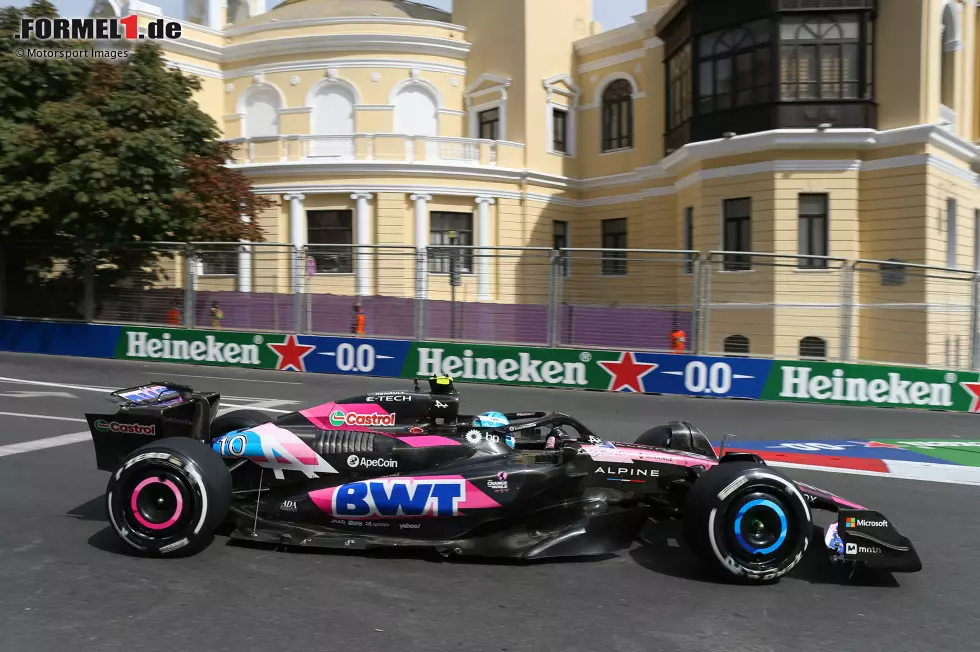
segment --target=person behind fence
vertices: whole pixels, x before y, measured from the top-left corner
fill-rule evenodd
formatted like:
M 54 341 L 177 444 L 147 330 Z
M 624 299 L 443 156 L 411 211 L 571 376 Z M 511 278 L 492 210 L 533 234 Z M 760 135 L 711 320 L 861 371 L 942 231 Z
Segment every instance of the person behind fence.
M 166 323 L 171 326 L 180 326 L 182 323 L 182 311 L 180 305 L 176 304 L 167 311 Z
M 213 302 L 210 309 L 211 321 L 211 328 L 218 330 L 222 329 L 221 328 L 221 321 L 223 318 L 223 313 L 219 306 L 218 302 Z
M 355 303 L 353 307 L 353 317 L 351 327 L 351 333 L 359 337 L 365 335 L 365 315 L 363 314 L 362 307 L 359 303 Z
M 673 325 L 673 329 L 670 335 L 670 348 L 672 353 L 681 354 L 685 352 L 686 336 L 685 332 L 681 330 L 676 320 Z

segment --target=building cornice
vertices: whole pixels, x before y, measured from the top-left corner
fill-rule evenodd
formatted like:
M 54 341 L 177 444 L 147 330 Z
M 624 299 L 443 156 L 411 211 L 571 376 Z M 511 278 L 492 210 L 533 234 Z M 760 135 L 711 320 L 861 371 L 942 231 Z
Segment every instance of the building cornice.
M 471 48 L 470 44 L 449 38 L 406 34 L 354 34 L 343 33 L 282 37 L 225 46 L 222 55 L 224 61 L 234 61 L 260 58 L 268 56 L 326 51 L 345 52 L 349 51 L 394 52 L 440 56 L 460 60 L 465 60 Z
M 629 203 L 674 193 L 693 184 L 713 179 L 764 173 L 868 172 L 905 167 L 928 166 L 972 184 L 980 184 L 980 176 L 961 164 L 973 165 L 977 155 L 977 147 L 934 125 L 921 125 L 879 132 L 869 129 L 813 130 L 780 130 L 688 145 L 658 164 L 644 166 L 627 173 L 581 179 L 523 169 L 476 166 L 362 161 L 343 163 L 286 162 L 229 165 L 251 176 L 323 175 L 328 176 L 373 174 L 395 176 L 422 176 L 491 182 L 524 183 L 541 189 L 548 188 L 569 194 L 633 186 L 660 179 L 676 178 L 675 182 L 622 194 L 582 199 L 565 195 L 554 196 L 531 192 L 523 194 L 526 199 L 580 208 Z M 683 169 L 697 162 L 753 152 L 763 152 L 767 150 L 853 150 L 855 157 L 842 159 L 780 159 L 698 170 L 685 175 Z M 933 145 L 951 158 L 925 153 L 862 161 L 858 152 L 894 148 L 914 144 Z M 481 188 L 479 193 L 497 197 L 511 195 L 486 190 Z M 476 192 L 472 188 L 463 194 Z
M 241 77 L 250 77 L 256 74 L 269 74 L 287 72 L 295 72 L 309 70 L 322 70 L 328 68 L 344 69 L 357 68 L 392 69 L 416 69 L 423 72 L 434 72 L 465 76 L 467 69 L 463 66 L 456 66 L 412 59 L 373 58 L 339 58 L 266 63 L 246 67 L 229 69 L 224 71 L 224 77 L 229 79 Z
M 223 63 L 291 54 L 299 54 L 315 52 L 341 52 L 364 51 L 430 55 L 465 61 L 470 49 L 470 44 L 453 39 L 428 36 L 389 34 L 323 34 L 317 35 L 282 37 L 226 46 L 209 44 L 189 38 L 160 42 L 164 51 L 212 62 Z
M 573 45 L 575 52 L 581 56 L 585 56 L 637 41 L 643 41 L 646 37 L 646 32 L 634 22 L 620 27 L 575 41 Z
M 263 23 L 243 26 L 231 26 L 220 34 L 230 37 L 260 32 L 285 29 L 340 25 L 380 24 L 432 28 L 441 28 L 448 31 L 467 32 L 465 26 L 437 21 L 399 17 L 391 17 L 372 16 L 368 17 L 330 17 L 282 20 L 272 19 Z
M 321 174 L 327 176 L 373 174 L 395 176 L 417 176 L 442 177 L 499 182 L 519 182 L 525 177 L 524 170 L 498 167 L 484 167 L 460 165 L 419 163 L 393 163 L 389 161 L 366 161 L 335 163 L 328 163 L 297 161 L 242 164 L 230 164 L 226 167 L 244 172 L 251 176 L 308 176 Z

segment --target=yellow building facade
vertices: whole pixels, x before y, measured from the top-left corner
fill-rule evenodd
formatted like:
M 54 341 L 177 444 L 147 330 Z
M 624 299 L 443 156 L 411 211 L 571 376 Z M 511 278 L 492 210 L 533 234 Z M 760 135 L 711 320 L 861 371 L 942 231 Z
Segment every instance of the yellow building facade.
M 197 100 L 237 148 L 233 163 L 276 206 L 261 218 L 267 241 L 302 246 L 351 244 L 384 247 L 372 258 L 318 256 L 310 292 L 417 296 L 415 249 L 451 243 L 499 248 L 466 264 L 458 295 L 473 302 L 542 303 L 549 298 L 549 250 L 555 247 L 640 250 L 621 259 L 606 252 L 571 253 L 563 274 L 564 302 L 586 305 L 658 305 L 690 312 L 695 275 L 686 256 L 652 250 L 699 250 L 711 290 L 702 351 L 782 356 L 810 356 L 941 365 L 972 346 L 973 275 L 952 270 L 976 270 L 980 196 L 977 185 L 978 17 L 975 0 L 911 0 L 886 4 L 868 0 L 649 0 L 647 10 L 621 28 L 604 31 L 592 19 L 591 0 L 454 0 L 453 14 L 401 0 L 290 0 L 273 8 L 261 0 L 194 0 L 180 40 L 162 43 L 169 64 L 203 81 Z M 292 282 L 287 258 L 256 259 L 231 275 L 207 274 L 208 288 L 254 290 L 262 282 L 287 292 Z M 118 11 L 154 20 L 160 10 L 135 0 Z M 427 299 L 449 296 L 432 260 Z M 712 251 L 768 252 L 773 256 L 707 255 Z M 924 271 L 898 263 L 951 269 Z

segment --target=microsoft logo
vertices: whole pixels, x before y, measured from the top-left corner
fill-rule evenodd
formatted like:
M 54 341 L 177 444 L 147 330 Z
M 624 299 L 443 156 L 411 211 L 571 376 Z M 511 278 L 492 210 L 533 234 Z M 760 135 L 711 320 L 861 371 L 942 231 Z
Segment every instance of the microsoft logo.
M 856 520 L 854 517 L 850 517 L 846 519 L 845 524 L 845 528 L 852 528 L 856 527 Z

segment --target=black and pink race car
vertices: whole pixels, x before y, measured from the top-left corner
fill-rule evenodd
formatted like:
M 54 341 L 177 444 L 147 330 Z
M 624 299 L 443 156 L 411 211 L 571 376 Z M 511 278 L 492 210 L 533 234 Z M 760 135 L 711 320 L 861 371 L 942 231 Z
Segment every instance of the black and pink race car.
M 114 414 L 87 414 L 100 470 L 112 472 L 105 495 L 111 525 L 120 538 L 141 554 L 160 556 L 186 555 L 204 549 L 222 527 L 234 538 L 279 545 L 353 549 L 414 547 L 434 549 L 444 554 L 527 559 L 605 554 L 630 547 L 647 522 L 682 527 L 687 543 L 705 564 L 731 577 L 749 581 L 775 580 L 797 566 L 814 537 L 831 561 L 899 572 L 918 572 L 922 565 L 912 544 L 881 514 L 791 479 L 748 452 L 718 455 L 705 435 L 687 422 L 673 422 L 647 430 L 633 443 L 609 442 L 570 416 L 556 412 L 459 414 L 459 397 L 451 378 L 428 378 L 429 390 L 385 391 L 327 403 L 273 419 L 261 412 L 242 410 L 216 416 L 220 395 L 164 381 L 111 393 L 118 408 Z M 837 514 L 825 530 L 813 525 L 813 509 Z

